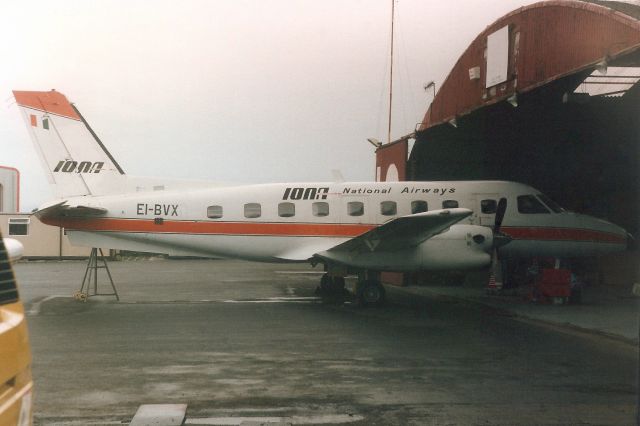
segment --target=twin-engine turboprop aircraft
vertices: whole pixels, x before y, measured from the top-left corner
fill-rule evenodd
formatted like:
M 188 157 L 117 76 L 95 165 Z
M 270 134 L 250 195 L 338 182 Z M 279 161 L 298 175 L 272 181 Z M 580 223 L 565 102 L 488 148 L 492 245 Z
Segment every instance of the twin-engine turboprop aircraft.
M 200 182 L 133 177 L 126 175 L 75 107 L 59 92 L 13 91 L 57 199 L 43 206 L 35 213 L 44 223 L 64 227 L 73 244 L 179 255 L 227 257 L 270 262 L 307 262 L 324 264 L 326 272 L 320 286 L 327 291 L 343 288 L 345 274 L 357 273 L 359 277 L 358 296 L 364 304 L 379 303 L 385 296 L 379 277 L 380 271 L 463 270 L 487 267 L 498 257 L 573 257 L 598 255 L 626 249 L 628 234 L 622 228 L 600 219 L 565 211 L 540 192 L 523 184 L 501 181 L 304 183 L 227 186 Z

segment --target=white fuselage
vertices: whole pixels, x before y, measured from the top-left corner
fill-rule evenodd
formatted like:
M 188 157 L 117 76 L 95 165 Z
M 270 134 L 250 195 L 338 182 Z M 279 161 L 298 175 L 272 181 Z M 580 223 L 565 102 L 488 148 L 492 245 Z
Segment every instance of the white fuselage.
M 450 181 L 446 182 L 316 183 L 270 184 L 220 187 L 187 191 L 155 191 L 105 196 L 86 196 L 69 199 L 67 203 L 106 209 L 106 214 L 86 217 L 53 216 L 41 218 L 47 223 L 66 227 L 73 244 L 183 255 L 239 258 L 262 261 L 306 261 L 315 253 L 323 251 L 364 233 L 392 219 L 419 212 L 459 207 L 471 209 L 474 213 L 459 224 L 492 227 L 495 220 L 495 204 L 501 198 L 507 198 L 507 207 L 501 231 L 514 239 L 499 250 L 503 256 L 544 256 L 567 257 L 590 256 L 625 249 L 627 234 L 623 229 L 600 219 L 558 210 L 541 202 L 539 191 L 523 184 L 499 181 Z M 453 231 L 454 225 L 451 229 L 431 239 L 431 243 Z

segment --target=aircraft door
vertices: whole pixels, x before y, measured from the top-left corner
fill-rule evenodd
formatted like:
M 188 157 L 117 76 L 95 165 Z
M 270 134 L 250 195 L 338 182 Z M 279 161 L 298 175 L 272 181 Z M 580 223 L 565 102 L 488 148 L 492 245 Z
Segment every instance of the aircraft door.
M 475 194 L 473 210 L 473 223 L 483 226 L 488 226 L 493 227 L 495 220 L 495 216 L 499 199 L 501 198 L 500 194 L 492 193 L 488 193 L 486 194 Z

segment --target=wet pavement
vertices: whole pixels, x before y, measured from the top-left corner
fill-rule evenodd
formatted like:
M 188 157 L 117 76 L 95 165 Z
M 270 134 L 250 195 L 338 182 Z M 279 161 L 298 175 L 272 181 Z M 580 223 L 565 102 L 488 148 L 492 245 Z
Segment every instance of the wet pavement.
M 256 424 L 274 422 L 282 424 L 549 425 L 583 424 L 616 425 L 635 422 L 637 350 L 631 345 L 597 335 L 585 336 L 517 320 L 492 307 L 426 294 L 419 297 L 401 289 L 389 290 L 390 304 L 380 309 L 363 309 L 350 304 L 323 304 L 313 294 L 321 273 L 305 265 L 274 265 L 222 260 L 157 260 L 110 262 L 122 301 L 118 303 L 108 298 L 77 302 L 70 297 L 80 286 L 85 262 L 23 262 L 15 267 L 27 309 L 34 359 L 36 424 L 128 424 L 141 404 L 187 404 L 187 424 Z

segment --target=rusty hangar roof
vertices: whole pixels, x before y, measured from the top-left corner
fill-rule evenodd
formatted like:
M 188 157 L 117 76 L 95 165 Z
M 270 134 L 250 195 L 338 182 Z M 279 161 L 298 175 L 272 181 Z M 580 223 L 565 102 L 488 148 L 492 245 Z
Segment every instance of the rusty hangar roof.
M 640 7 L 621 2 L 556 0 L 541 2 L 517 9 L 494 22 L 478 35 L 461 56 L 438 91 L 418 130 L 423 130 L 455 119 L 479 109 L 530 91 L 566 76 L 594 68 L 597 64 L 611 62 L 640 49 Z

